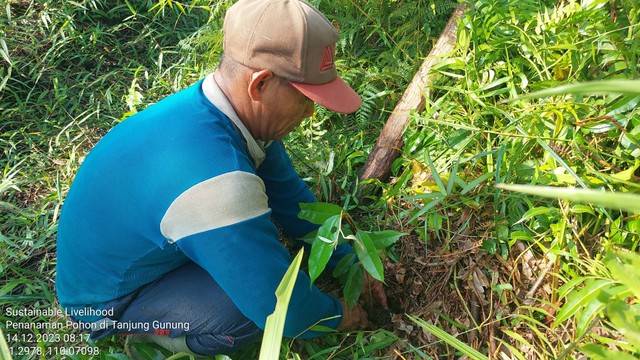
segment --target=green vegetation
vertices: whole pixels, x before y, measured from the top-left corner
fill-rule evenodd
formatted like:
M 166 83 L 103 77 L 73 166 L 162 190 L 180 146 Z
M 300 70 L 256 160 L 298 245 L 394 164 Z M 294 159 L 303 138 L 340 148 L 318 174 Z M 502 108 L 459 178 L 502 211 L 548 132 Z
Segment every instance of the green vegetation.
M 267 319 L 264 331 L 264 336 L 261 343 L 260 353 L 259 358 L 262 360 L 275 359 L 279 357 L 284 329 L 286 316 L 289 303 L 295 284 L 296 279 L 302 262 L 302 258 L 305 250 L 301 249 L 292 262 L 284 276 L 276 291 L 277 301 L 276 307 L 274 311 Z
M 594 358 L 640 358 L 638 299 L 640 221 L 635 200 L 640 189 L 640 130 L 639 93 L 640 4 L 634 0 L 594 0 L 572 1 L 494 0 L 470 2 L 458 29 L 456 49 L 433 69 L 434 80 L 424 108 L 416 110 L 403 136 L 405 144 L 388 180 L 359 182 L 358 175 L 380 130 L 458 2 L 426 0 L 362 1 L 312 0 L 340 28 L 339 71 L 363 97 L 363 109 L 344 117 L 321 109 L 285 140 L 298 170 L 316 192 L 320 201 L 335 204 L 344 223 L 328 228 L 330 234 L 342 233 L 343 238 L 390 229 L 407 234 L 394 243 L 382 241 L 377 250 L 392 245 L 367 266 L 384 277 L 394 317 L 384 329 L 346 334 L 333 333 L 314 341 L 284 340 L 280 358 L 323 359 L 432 359 L 447 358 L 576 359 L 584 354 Z M 214 68 L 220 53 L 222 15 L 232 1 L 115 1 L 7 0 L 0 11 L 0 327 L 14 358 L 126 359 L 123 340 L 116 336 L 88 344 L 60 313 L 45 313 L 58 307 L 54 291 L 56 226 L 64 196 L 83 157 L 105 132 L 131 114 L 192 83 Z M 551 198 L 496 188 L 501 183 L 542 186 Z M 581 197 L 565 197 L 568 187 L 593 189 L 598 193 L 571 191 Z M 55 329 L 18 329 L 29 324 L 47 324 Z M 257 358 L 256 348 L 232 358 Z M 363 271 L 344 267 L 344 275 Z M 27 308 L 36 312 L 13 313 Z
M 378 281 L 384 282 L 385 278 L 381 255 L 385 255 L 385 250 L 396 242 L 403 234 L 392 230 L 374 231 L 363 231 L 355 222 L 342 208 L 334 204 L 318 202 L 311 204 L 301 204 L 301 210 L 298 216 L 320 226 L 318 230 L 308 235 L 311 246 L 308 264 L 308 272 L 312 282 L 318 278 L 325 269 L 335 248 L 340 244 L 346 242 L 351 244 L 355 252 L 342 258 L 332 273 L 333 276 L 344 280 L 343 297 L 349 307 L 355 306 L 359 299 L 361 294 L 365 271 Z

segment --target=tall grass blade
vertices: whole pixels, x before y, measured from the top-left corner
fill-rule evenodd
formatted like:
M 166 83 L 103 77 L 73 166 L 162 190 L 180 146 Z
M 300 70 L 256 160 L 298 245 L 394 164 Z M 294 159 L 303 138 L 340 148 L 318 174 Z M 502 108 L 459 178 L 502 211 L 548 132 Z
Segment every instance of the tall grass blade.
M 4 39 L 0 39 L 0 54 L 9 65 L 10 66 L 14 65 L 13 64 L 9 55 L 10 53 L 7 46 L 6 41 L 5 43 Z
M 270 315 L 267 318 L 259 356 L 259 360 L 271 360 L 279 358 L 282 339 L 288 306 L 302 260 L 304 249 L 301 249 L 292 262 L 275 292 L 277 299 L 275 311 Z
M 428 153 L 429 152 L 425 152 L 425 159 L 431 171 L 433 177 L 441 193 L 446 196 L 447 195 L 446 188 L 442 179 L 438 173 L 432 160 Z
M 549 198 L 556 198 L 583 203 L 587 203 L 614 209 L 618 209 L 632 213 L 640 213 L 640 195 L 616 192 L 606 192 L 590 189 L 582 189 L 544 186 L 521 185 L 515 184 L 498 184 L 497 187 L 501 189 Z
M 0 329 L 0 357 L 4 360 L 11 360 L 12 358 L 10 351 L 4 337 L 4 335 L 1 328 Z
M 636 95 L 640 95 L 640 80 L 603 80 L 599 81 L 585 82 L 566 85 L 539 91 L 512 99 L 506 100 L 506 102 L 511 102 L 526 99 L 546 97 L 570 94 L 590 94 L 594 95 L 613 94 Z
M 436 326 L 432 325 L 421 319 L 408 315 L 410 319 L 423 328 L 446 343 L 452 346 L 468 357 L 475 360 L 488 360 L 489 358 L 485 355 L 479 352 Z

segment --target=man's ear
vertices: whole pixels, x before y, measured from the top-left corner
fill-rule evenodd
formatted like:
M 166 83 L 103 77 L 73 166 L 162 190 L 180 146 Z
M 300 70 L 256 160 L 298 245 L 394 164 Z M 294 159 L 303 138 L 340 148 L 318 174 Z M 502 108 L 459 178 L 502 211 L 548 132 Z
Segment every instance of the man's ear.
M 248 93 L 250 97 L 253 101 L 260 101 L 266 89 L 272 82 L 268 80 L 273 80 L 275 76 L 271 70 L 265 69 L 252 72 L 250 76 L 248 87 Z

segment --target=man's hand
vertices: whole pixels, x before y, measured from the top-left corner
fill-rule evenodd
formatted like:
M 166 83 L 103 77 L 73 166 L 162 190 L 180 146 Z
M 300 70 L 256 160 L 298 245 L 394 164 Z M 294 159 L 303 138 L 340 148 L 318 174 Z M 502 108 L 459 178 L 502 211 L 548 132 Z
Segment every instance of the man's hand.
M 362 289 L 361 295 L 361 299 L 364 303 L 365 307 L 370 311 L 377 305 L 383 309 L 388 311 L 388 305 L 386 293 L 385 293 L 382 282 L 378 281 L 365 271 L 364 273 Z M 342 319 L 338 328 L 338 330 L 363 330 L 369 327 L 370 324 L 367 313 L 358 302 L 353 309 L 349 309 L 344 300 L 345 299 L 339 299 L 342 305 L 343 311 Z
M 343 312 L 341 321 L 337 329 L 342 331 L 347 330 L 364 330 L 370 326 L 368 319 L 367 314 L 361 306 L 357 304 L 351 309 L 347 306 L 344 299 L 340 299 L 342 306 Z
M 368 272 L 364 271 L 363 281 L 362 288 L 361 297 L 364 302 L 366 308 L 370 310 L 376 305 L 381 306 L 384 310 L 388 310 L 388 305 L 386 293 L 385 293 L 382 282 L 379 281 L 372 277 Z

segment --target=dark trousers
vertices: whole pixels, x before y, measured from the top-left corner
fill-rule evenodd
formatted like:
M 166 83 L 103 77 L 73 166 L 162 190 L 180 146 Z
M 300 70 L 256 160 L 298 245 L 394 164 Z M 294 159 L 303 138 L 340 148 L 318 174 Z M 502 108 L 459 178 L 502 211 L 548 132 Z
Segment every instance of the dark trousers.
M 114 308 L 114 322 L 109 322 L 105 329 L 92 332 L 92 338 L 100 338 L 113 334 L 143 334 L 176 337 L 185 336 L 187 345 L 196 354 L 206 355 L 229 354 L 261 339 L 262 331 L 251 321 L 242 314 L 213 278 L 203 269 L 191 261 L 172 271 L 155 281 L 130 294 L 107 303 L 106 309 Z

